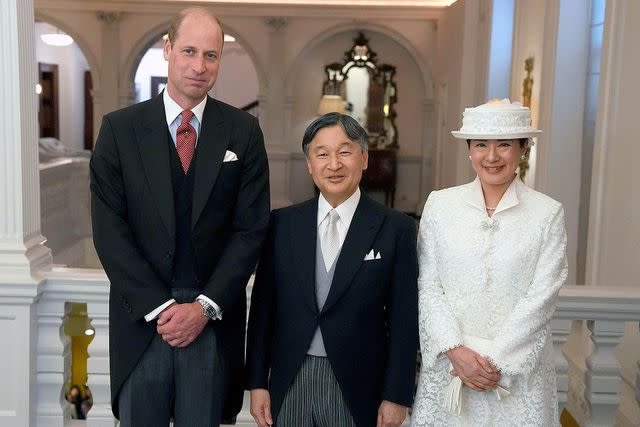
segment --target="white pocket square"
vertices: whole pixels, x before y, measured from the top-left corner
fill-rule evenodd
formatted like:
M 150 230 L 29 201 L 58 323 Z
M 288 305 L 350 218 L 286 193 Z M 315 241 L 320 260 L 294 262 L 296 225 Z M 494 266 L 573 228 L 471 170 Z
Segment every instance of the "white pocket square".
M 376 260 L 381 259 L 381 253 L 378 251 L 376 254 L 372 248 L 365 256 L 364 259 L 364 261 Z
M 228 162 L 237 161 L 238 159 L 237 155 L 234 152 L 227 150 L 225 153 L 224 157 L 223 162 Z

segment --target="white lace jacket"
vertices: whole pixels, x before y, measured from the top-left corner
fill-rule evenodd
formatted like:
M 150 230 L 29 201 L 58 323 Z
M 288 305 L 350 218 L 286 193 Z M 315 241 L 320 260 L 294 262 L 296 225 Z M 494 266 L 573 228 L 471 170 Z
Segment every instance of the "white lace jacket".
M 557 294 L 567 275 L 566 240 L 563 209 L 560 203 L 527 187 L 516 178 L 503 196 L 491 218 L 486 213 L 480 182 L 477 178 L 472 183 L 431 193 L 425 206 L 419 230 L 418 252 L 420 265 L 419 288 L 419 327 L 422 358 L 422 371 L 418 393 L 414 407 L 413 425 L 436 425 L 440 422 L 463 425 L 500 425 L 502 419 L 513 422 L 525 412 L 527 419 L 521 419 L 521 425 L 557 425 L 555 379 L 551 357 L 549 323 L 553 314 Z M 489 394 L 468 390 L 467 412 L 461 420 L 441 412 L 441 389 L 448 381 L 448 359 L 442 353 L 463 343 L 463 334 L 491 340 L 491 344 L 484 352 L 503 373 L 516 379 L 512 395 L 501 403 L 493 402 Z M 511 407 L 521 415 L 510 414 L 506 407 Z M 494 415 L 498 405 L 504 416 Z

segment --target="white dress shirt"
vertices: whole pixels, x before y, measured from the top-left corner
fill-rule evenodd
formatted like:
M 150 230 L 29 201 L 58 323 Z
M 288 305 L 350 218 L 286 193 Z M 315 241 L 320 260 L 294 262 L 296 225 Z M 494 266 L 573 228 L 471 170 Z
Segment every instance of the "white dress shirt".
M 169 95 L 166 89 L 163 92 L 163 99 L 167 124 L 173 140 L 176 145 L 176 139 L 177 129 L 181 123 L 181 114 L 183 110 Z M 197 135 L 196 142 L 196 147 L 200 131 L 200 127 L 207 98 L 205 97 L 202 101 L 191 110 L 194 114 L 191 119 L 190 123 L 196 131 Z M 145 320 L 148 322 L 156 318 L 162 311 L 176 301 L 172 298 L 156 308 L 145 316 Z M 201 293 L 196 299 L 205 301 L 216 309 L 218 313 L 218 319 L 221 319 L 222 310 L 218 305 L 209 298 Z
M 350 197 L 335 208 L 332 207 L 327 201 L 321 193 L 318 202 L 317 221 L 318 231 L 317 235 L 322 236 L 329 222 L 329 218 L 328 214 L 330 210 L 335 209 L 339 216 L 337 223 L 340 248 L 344 242 L 344 241 L 361 196 L 361 192 L 358 187 Z
M 181 123 L 181 114 L 184 109 L 175 102 L 168 94 L 167 90 L 163 90 L 163 99 L 167 124 L 174 143 L 176 145 L 176 139 L 177 129 Z M 196 146 L 200 131 L 204 109 L 206 104 L 207 98 L 205 97 L 202 101 L 191 110 L 194 114 L 191 119 L 190 123 L 196 131 Z

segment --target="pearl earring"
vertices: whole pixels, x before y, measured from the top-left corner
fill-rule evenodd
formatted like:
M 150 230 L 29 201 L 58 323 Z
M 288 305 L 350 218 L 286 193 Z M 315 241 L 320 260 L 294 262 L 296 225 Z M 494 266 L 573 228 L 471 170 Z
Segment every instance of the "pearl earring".
M 523 154 L 522 156 L 521 154 L 521 160 L 525 160 L 526 158 L 527 157 Z
M 473 159 L 472 158 L 471 155 L 468 156 L 469 160 Z

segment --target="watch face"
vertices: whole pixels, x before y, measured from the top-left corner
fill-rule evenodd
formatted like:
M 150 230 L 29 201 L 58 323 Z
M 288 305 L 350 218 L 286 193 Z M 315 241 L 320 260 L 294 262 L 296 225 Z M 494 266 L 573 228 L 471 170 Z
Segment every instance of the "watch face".
M 205 312 L 208 317 L 213 318 L 214 318 L 216 314 L 214 308 L 210 306 L 208 306 L 205 308 Z

